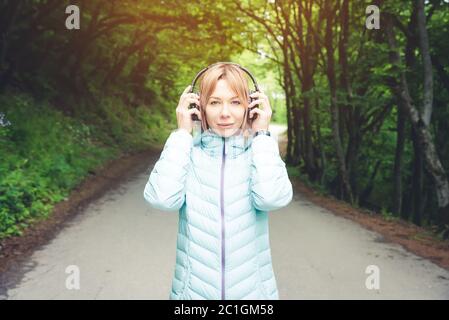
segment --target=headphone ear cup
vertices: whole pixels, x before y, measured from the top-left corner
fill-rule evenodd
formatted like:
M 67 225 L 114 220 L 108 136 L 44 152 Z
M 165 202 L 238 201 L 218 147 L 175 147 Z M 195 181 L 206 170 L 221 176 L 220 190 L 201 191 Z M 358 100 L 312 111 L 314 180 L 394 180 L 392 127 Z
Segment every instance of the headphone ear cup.
M 257 104 L 248 109 L 248 121 L 252 121 L 256 119 L 258 115 L 257 113 L 254 113 L 252 118 L 250 120 L 249 116 L 249 112 L 255 108 L 257 108 L 260 106 Z M 256 100 L 258 99 L 256 97 L 252 97 L 250 96 L 250 103 Z M 254 93 L 258 91 L 250 90 L 249 93 L 249 95 L 253 94 Z
M 191 103 L 189 107 L 189 109 L 196 108 L 198 110 L 199 110 L 199 106 L 194 103 Z M 196 114 L 192 114 L 191 117 L 193 121 L 199 121 L 199 119 L 197 115 Z M 197 92 L 193 92 L 193 93 L 198 94 Z

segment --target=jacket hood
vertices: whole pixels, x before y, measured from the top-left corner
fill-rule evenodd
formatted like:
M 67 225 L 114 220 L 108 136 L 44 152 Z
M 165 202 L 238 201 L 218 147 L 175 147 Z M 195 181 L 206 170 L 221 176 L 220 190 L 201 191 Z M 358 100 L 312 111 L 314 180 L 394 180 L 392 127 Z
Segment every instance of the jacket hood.
M 228 137 L 224 137 L 220 135 L 210 128 L 200 133 L 197 133 L 194 139 L 194 144 L 200 147 L 204 151 L 211 156 L 215 158 L 221 158 L 224 150 L 226 157 L 234 158 L 243 153 L 251 147 L 253 137 L 251 129 L 244 133 L 241 129 L 237 130 L 234 134 Z

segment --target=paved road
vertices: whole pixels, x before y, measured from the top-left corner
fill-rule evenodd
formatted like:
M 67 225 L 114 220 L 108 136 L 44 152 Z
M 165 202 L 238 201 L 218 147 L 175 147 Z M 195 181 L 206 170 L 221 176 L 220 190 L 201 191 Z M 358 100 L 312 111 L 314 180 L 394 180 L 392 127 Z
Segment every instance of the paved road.
M 52 242 L 36 251 L 24 266 L 22 280 L 5 288 L 3 298 L 14 299 L 168 299 L 175 260 L 176 237 L 178 218 L 176 213 L 165 212 L 154 210 L 143 200 L 142 193 L 150 171 L 135 176 L 84 209 Z M 270 214 L 270 234 L 273 262 L 281 299 L 449 299 L 449 271 L 404 250 L 401 246 L 384 241 L 381 235 L 363 228 L 354 222 L 338 216 L 308 201 L 296 193 L 290 206 Z M 377 265 L 379 288 L 367 289 L 366 278 L 375 276 L 364 272 L 369 265 Z M 75 271 L 79 270 L 79 289 L 76 289 Z M 148 159 L 149 171 L 157 159 Z M 66 283 L 73 285 L 75 289 L 68 289 Z M 77 269 L 66 269 L 73 264 Z

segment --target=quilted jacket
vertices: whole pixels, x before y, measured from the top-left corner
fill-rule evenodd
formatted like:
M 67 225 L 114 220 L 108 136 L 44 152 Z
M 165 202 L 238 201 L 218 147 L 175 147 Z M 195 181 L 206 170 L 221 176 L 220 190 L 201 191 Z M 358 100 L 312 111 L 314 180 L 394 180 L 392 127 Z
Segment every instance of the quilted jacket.
M 165 144 L 160 157 L 154 166 L 144 189 L 144 198 L 152 207 L 165 211 L 179 211 L 179 220 L 177 238 L 176 260 L 169 299 L 206 299 L 221 300 L 258 299 L 279 299 L 277 285 L 272 265 L 269 239 L 268 212 L 288 205 L 292 198 L 292 185 L 287 174 L 285 164 L 280 157 L 277 141 L 273 136 L 262 135 L 246 138 L 241 134 L 223 138 L 210 129 L 195 138 L 185 130 L 177 129 L 171 133 Z

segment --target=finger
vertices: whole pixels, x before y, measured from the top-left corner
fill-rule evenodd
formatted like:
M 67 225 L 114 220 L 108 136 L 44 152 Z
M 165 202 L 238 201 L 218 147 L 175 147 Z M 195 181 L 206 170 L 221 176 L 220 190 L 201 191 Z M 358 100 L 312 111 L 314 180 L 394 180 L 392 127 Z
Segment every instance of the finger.
M 263 113 L 263 112 L 264 111 L 259 108 L 256 107 L 254 108 L 250 111 L 250 114 L 258 113 L 260 113 L 258 114 Z
M 266 117 L 271 117 L 272 113 L 272 110 L 270 109 L 266 109 L 256 108 L 253 110 L 258 110 L 256 112 L 262 115 L 262 114 L 268 116 Z
M 193 108 L 188 111 L 188 112 L 190 115 L 195 114 L 197 115 L 200 120 L 201 120 L 201 112 L 195 108 Z
M 256 92 L 255 94 L 251 95 L 250 96 L 250 97 L 259 99 L 260 100 L 264 100 L 269 101 L 267 96 L 263 93 Z
M 261 94 L 260 93 L 256 91 L 256 92 L 253 93 L 248 96 L 252 97 L 257 97 Z
M 194 103 L 198 105 L 199 107 L 200 103 L 199 99 L 193 98 L 186 98 L 186 101 L 190 103 Z
M 258 108 L 254 108 L 251 112 L 250 110 L 250 115 L 254 115 L 252 114 L 256 113 L 262 116 L 263 117 L 270 118 L 272 114 L 273 113 L 269 110 L 265 110 Z
M 199 100 L 199 95 L 195 93 L 188 93 L 184 96 L 191 98 L 198 98 Z
M 249 114 L 249 117 L 252 118 L 253 118 L 253 117 L 255 113 L 260 114 L 264 113 L 262 112 L 264 111 L 258 108 L 255 108 L 251 110 Z
M 248 105 L 249 108 L 257 104 L 262 104 L 263 102 L 263 100 L 261 99 L 257 99 L 253 101 Z
M 249 96 L 253 96 L 255 97 L 259 96 L 263 96 L 265 95 L 263 91 L 260 89 L 259 90 L 254 92 Z
M 191 85 L 188 85 L 183 92 L 184 95 L 186 93 L 190 90 L 191 86 Z

